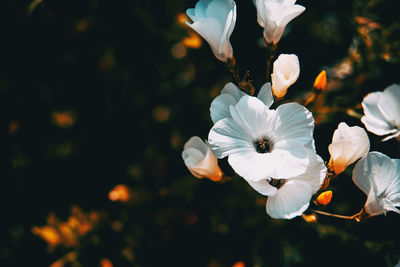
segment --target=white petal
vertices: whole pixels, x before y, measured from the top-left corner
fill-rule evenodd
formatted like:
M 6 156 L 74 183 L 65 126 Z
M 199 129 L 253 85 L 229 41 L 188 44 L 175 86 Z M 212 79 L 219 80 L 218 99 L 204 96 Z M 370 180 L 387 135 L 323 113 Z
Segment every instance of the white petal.
M 209 147 L 204 158 L 195 165 L 190 167 L 188 165 L 188 168 L 194 176 L 195 176 L 199 178 L 207 177 L 213 180 L 215 179 L 218 180 L 220 179 L 222 175 L 222 171 L 220 169 L 218 165 L 218 161 L 214 154 L 213 153 Z
M 222 32 L 221 26 L 216 18 L 206 18 L 194 22 L 191 24 L 187 23 L 187 25 L 197 32 L 200 35 L 207 41 L 210 46 L 216 58 L 222 61 L 226 62 L 227 58 L 223 55 L 218 54 L 218 49 Z
M 269 82 L 267 83 L 265 83 L 261 88 L 258 94 L 257 98 L 263 102 L 268 108 L 273 104 L 274 100 L 272 93 L 271 87 L 271 83 Z
M 394 163 L 390 158 L 383 154 L 379 152 L 370 152 L 365 156 L 361 159 L 357 163 L 353 170 L 353 182 L 367 195 L 368 195 L 372 187 L 376 185 L 376 195 L 382 193 L 388 185 L 395 169 Z
M 324 163 L 323 159 L 319 156 L 313 151 L 309 149 L 307 149 L 307 153 L 309 160 L 310 158 L 310 163 L 305 173 L 301 175 L 294 178 L 294 179 L 303 181 L 308 183 L 312 188 L 312 194 L 316 193 L 320 188 L 326 177 L 327 170 Z
M 264 0 L 253 0 L 254 5 L 256 6 L 257 12 L 257 21 L 261 27 L 265 27 L 267 20 L 267 13 L 266 8 L 264 2 Z
M 399 214 L 400 214 L 400 210 L 397 208 L 395 208 L 400 206 L 400 204 L 395 205 L 393 202 L 387 199 L 383 199 L 383 207 L 385 210 L 386 211 L 393 211 Z
M 197 136 L 193 136 L 186 142 L 184 146 L 184 150 L 190 148 L 194 148 L 198 150 L 203 154 L 205 155 L 209 147 L 202 139 Z
M 206 15 L 205 11 L 207 6 L 210 1 L 206 0 L 200 0 L 196 3 L 195 8 L 195 13 L 196 17 L 201 18 L 206 18 Z
M 384 93 L 380 92 L 373 92 L 375 93 L 370 93 L 363 99 L 362 104 L 363 110 L 365 115 L 363 116 L 361 120 L 364 124 L 367 130 L 377 135 L 384 135 L 396 132 L 396 129 L 390 123 L 386 121 L 386 118 L 382 114 L 378 107 L 378 102 Z
M 340 173 L 345 170 L 347 166 L 351 164 L 368 153 L 370 146 L 369 138 L 367 134 L 363 128 L 357 126 L 349 127 L 345 122 L 341 122 L 338 126 L 333 135 L 332 142 L 329 146 L 328 149 L 331 156 L 331 160 L 333 165 L 331 166 L 334 170 L 336 174 Z
M 230 113 L 229 106 L 238 104 L 237 103 L 237 101 L 232 95 L 228 94 L 222 94 L 218 96 L 212 101 L 210 108 L 210 115 L 212 120 L 214 124 L 218 122 L 220 120 L 225 118 L 229 118 L 231 117 Z
M 232 96 L 238 102 L 242 96 L 247 95 L 239 89 L 236 85 L 231 82 L 228 82 L 221 91 L 221 94 L 228 94 Z
M 243 130 L 250 136 L 251 136 L 254 141 L 266 134 L 265 123 L 271 112 L 259 99 L 246 95 L 239 100 L 236 106 L 230 108 L 231 115 L 233 119 L 237 124 L 241 126 Z
M 287 103 L 279 106 L 276 111 L 279 117 L 279 122 L 277 127 L 275 131 L 275 135 L 278 140 L 292 140 L 300 143 L 306 147 L 311 149 L 315 151 L 314 141 L 313 136 L 314 124 L 314 120 L 310 111 L 303 106 L 296 103 Z
M 390 124 L 396 126 L 400 126 L 400 86 L 396 84 L 393 84 L 385 89 L 379 100 L 377 104 L 379 109 L 381 113 Z
M 232 106 L 236 105 L 240 98 L 246 94 L 240 90 L 237 86 L 230 82 L 228 82 L 221 91 L 221 94 L 215 98 L 211 104 L 210 109 L 210 113 L 212 120 L 214 124 L 218 121 L 224 118 L 231 117 L 229 109 L 229 106 L 234 105 Z
M 204 158 L 205 154 L 202 153 L 202 152 L 195 148 L 186 148 L 182 153 L 182 157 L 184 161 L 186 166 L 189 167 L 195 166 L 199 162 Z
M 236 173 L 241 176 L 248 181 L 259 181 L 276 174 L 276 166 L 277 160 L 275 156 L 270 153 L 257 153 L 254 148 L 246 150 L 243 150 L 239 152 L 233 153 L 228 157 L 228 161 L 231 166 Z
M 233 153 L 238 152 L 249 151 L 253 151 L 254 149 L 251 139 L 231 118 L 224 118 L 226 119 L 219 120 L 212 128 L 209 133 L 208 140 L 210 144 L 213 151 L 217 158 L 223 158 Z
M 223 27 L 224 27 L 226 23 L 229 14 L 233 7 L 232 1 L 228 0 L 214 0 L 210 2 L 206 8 L 205 12 L 207 17 L 211 17 L 217 19 L 222 28 Z
M 274 196 L 268 197 L 266 206 L 267 212 L 272 218 L 283 219 L 290 219 L 296 216 L 300 215 L 308 208 L 311 198 L 312 194 L 312 190 L 311 186 L 307 183 L 302 181 L 292 180 L 288 180 L 278 191 Z
M 273 161 L 269 164 L 273 164 L 275 172 L 271 173 L 270 177 L 277 178 L 289 178 L 298 176 L 305 173 L 310 163 L 307 153 L 307 149 L 300 143 L 288 140 L 282 140 L 274 144 L 274 148 L 270 154 L 273 156 Z
M 284 149 L 274 148 L 271 153 L 258 153 L 253 147 L 249 147 L 246 151 L 245 149 L 239 150 L 238 149 L 229 155 L 228 162 L 236 173 L 249 181 L 259 181 L 268 177 L 279 178 L 291 178 L 305 173 L 310 161 L 304 148 L 298 144 L 293 144 Z
M 277 192 L 277 188 L 270 185 L 268 181 L 264 179 L 265 180 L 255 181 L 250 181 L 246 180 L 250 185 L 254 189 L 261 194 L 267 196 L 272 196 L 276 194 Z
M 287 24 L 292 20 L 298 16 L 305 11 L 305 7 L 300 5 L 294 5 L 292 6 L 286 10 L 285 9 L 285 14 L 281 20 L 280 25 L 284 25 L 286 27 Z
M 398 181 L 400 178 L 400 172 L 398 160 L 393 160 L 379 152 L 370 152 L 357 163 L 353 171 L 353 182 L 368 196 L 365 205 L 366 212 L 371 215 L 378 215 L 390 210 L 393 210 L 393 207 L 400 206 L 400 182 Z
M 272 86 L 273 92 L 275 96 L 279 98 L 283 97 L 286 93 L 288 87 L 294 83 L 297 79 L 299 75 L 300 70 L 298 57 L 293 54 L 282 54 L 274 61 L 273 68 L 273 73 L 271 74 Z
M 396 203 L 400 201 L 400 159 L 392 159 L 392 161 L 394 165 L 394 173 L 393 178 L 386 190 L 387 192 L 387 198 L 388 198 L 393 201 L 397 201 Z
M 190 8 L 186 10 L 186 13 L 189 18 L 193 21 L 197 20 L 197 18 L 195 14 L 195 10 L 194 8 Z

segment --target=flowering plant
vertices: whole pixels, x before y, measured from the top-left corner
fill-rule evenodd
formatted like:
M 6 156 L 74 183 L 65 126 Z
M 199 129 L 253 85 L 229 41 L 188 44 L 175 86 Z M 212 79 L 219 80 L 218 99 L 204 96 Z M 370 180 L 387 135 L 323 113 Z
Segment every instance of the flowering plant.
M 217 160 L 226 158 L 232 170 L 258 192 L 267 197 L 266 210 L 269 217 L 281 219 L 291 219 L 306 212 L 314 195 L 328 187 L 333 178 L 345 171 L 347 167 L 361 158 L 353 170 L 353 181 L 368 197 L 365 207 L 358 213 L 352 216 L 338 215 L 315 209 L 311 212 L 335 217 L 359 221 L 365 218 L 391 211 L 400 212 L 397 208 L 400 204 L 400 178 L 397 161 L 377 152 L 368 153 L 370 149 L 369 137 L 363 128 L 356 126 L 349 127 L 345 122 L 341 122 L 333 135 L 332 142 L 328 148 L 331 157 L 327 165 L 317 153 L 313 134 L 315 122 L 313 115 L 305 106 L 314 107 L 314 112 L 318 114 L 319 96 L 327 90 L 327 75 L 324 69 L 314 81 L 314 90 L 304 99 L 296 99 L 287 103 L 282 103 L 275 108 L 271 108 L 274 103 L 274 95 L 278 101 L 285 97 L 288 89 L 299 78 L 300 66 L 298 57 L 294 54 L 280 54 L 273 63 L 273 70 L 270 74 L 270 66 L 275 57 L 278 43 L 287 24 L 305 10 L 304 6 L 297 5 L 291 0 L 253 0 L 257 10 L 257 21 L 264 29 L 265 46 L 268 52 L 266 83 L 257 91 L 248 77 L 240 78 L 229 38 L 236 20 L 236 6 L 234 1 L 213 0 L 209 1 L 200 0 L 194 9 L 188 9 L 187 13 L 194 23 L 189 25 L 208 41 L 216 58 L 225 62 L 233 74 L 236 84 L 230 82 L 225 85 L 218 96 L 211 102 L 210 115 L 213 125 L 209 132 L 208 139 L 209 147 L 199 141 L 194 142 L 199 137 L 192 137 L 186 144 L 182 155 L 188 168 L 193 175 L 200 178 L 205 177 L 215 180 L 216 171 L 222 176 L 222 172 L 216 165 Z M 365 114 L 361 119 L 368 131 L 380 135 L 388 135 L 383 141 L 400 136 L 400 86 L 395 84 L 382 91 L 368 94 L 361 103 Z M 326 205 L 332 200 L 332 190 L 316 195 L 314 203 Z M 202 147 L 202 154 L 189 146 Z M 203 164 L 208 158 L 212 159 L 212 164 Z

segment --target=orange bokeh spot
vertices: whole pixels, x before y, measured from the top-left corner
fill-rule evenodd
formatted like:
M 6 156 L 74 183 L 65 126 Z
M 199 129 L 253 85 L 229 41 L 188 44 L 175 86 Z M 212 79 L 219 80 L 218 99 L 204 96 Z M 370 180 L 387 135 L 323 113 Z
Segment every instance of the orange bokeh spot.
M 319 73 L 319 74 L 316 78 L 314 82 L 314 88 L 318 89 L 319 90 L 325 90 L 327 85 L 327 82 L 326 71 L 324 70 Z
M 182 44 L 186 47 L 196 49 L 201 47 L 202 45 L 202 39 L 196 33 L 192 31 L 193 32 L 189 32 L 189 37 L 187 37 L 182 40 Z
M 188 16 L 184 13 L 181 13 L 177 15 L 176 20 L 178 24 L 186 25 L 186 21 L 190 21 L 189 20 Z
M 108 259 L 107 258 L 103 258 L 100 262 L 100 266 L 103 267 L 113 267 L 113 266 L 112 262 Z
M 62 222 L 53 214 L 48 214 L 47 221 L 48 225 L 42 226 L 36 226 L 32 228 L 32 233 L 40 237 L 48 243 L 50 250 L 57 246 L 62 245 L 66 247 L 78 247 L 80 243 L 80 239 L 84 236 L 88 234 L 98 223 L 101 218 L 101 214 L 95 211 L 93 211 L 88 214 L 83 213 L 79 207 L 75 206 L 71 208 L 71 214 L 67 221 Z M 57 262 L 53 263 L 57 265 Z
M 118 185 L 117 185 L 110 191 L 108 196 L 110 200 L 114 202 L 117 201 L 123 202 L 127 202 L 129 201 L 131 197 L 129 188 L 126 185 L 120 184 Z
M 320 194 L 315 201 L 316 204 L 322 205 L 326 205 L 330 203 L 332 198 L 332 191 L 328 190 L 330 191 L 326 191 Z
M 62 239 L 58 231 L 53 227 L 49 226 L 45 226 L 43 227 L 33 227 L 32 230 L 33 233 L 39 236 L 51 246 L 53 247 L 56 246 L 61 243 Z
M 67 112 L 53 112 L 52 117 L 54 121 L 55 124 L 60 127 L 66 128 L 71 126 L 75 123 L 74 118 L 71 112 L 65 111 Z
M 14 134 L 18 133 L 20 127 L 18 122 L 16 121 L 12 121 L 9 125 L 9 132 L 10 134 Z
M 306 222 L 311 223 L 316 223 L 317 221 L 317 216 L 314 214 L 312 214 L 308 215 L 303 213 L 302 216 L 302 217 Z
M 231 266 L 234 267 L 245 267 L 245 263 L 241 261 L 239 261 L 235 263 Z

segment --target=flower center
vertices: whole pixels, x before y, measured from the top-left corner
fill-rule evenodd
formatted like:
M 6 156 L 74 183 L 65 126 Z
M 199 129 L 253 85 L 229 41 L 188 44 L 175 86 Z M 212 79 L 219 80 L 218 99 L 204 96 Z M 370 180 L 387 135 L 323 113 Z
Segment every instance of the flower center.
M 270 184 L 278 189 L 284 185 L 286 181 L 286 179 L 278 179 L 270 178 L 268 181 Z
M 272 141 L 266 138 L 261 139 L 263 140 L 258 140 L 254 142 L 254 144 L 255 148 L 258 153 L 269 153 L 272 149 L 273 145 Z

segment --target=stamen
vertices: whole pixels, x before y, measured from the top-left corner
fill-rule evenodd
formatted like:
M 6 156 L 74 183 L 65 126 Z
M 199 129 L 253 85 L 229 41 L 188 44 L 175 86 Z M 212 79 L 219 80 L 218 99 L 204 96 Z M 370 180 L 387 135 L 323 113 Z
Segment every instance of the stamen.
M 271 140 L 264 138 L 261 140 L 255 141 L 254 144 L 255 148 L 258 153 L 269 153 L 272 149 L 273 144 Z
M 271 179 L 267 181 L 270 183 L 270 184 L 278 189 L 284 185 L 286 181 L 286 179 L 279 179 L 269 178 Z

